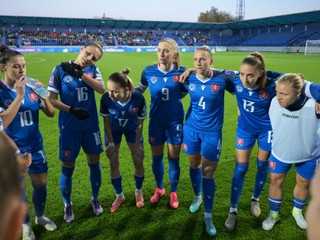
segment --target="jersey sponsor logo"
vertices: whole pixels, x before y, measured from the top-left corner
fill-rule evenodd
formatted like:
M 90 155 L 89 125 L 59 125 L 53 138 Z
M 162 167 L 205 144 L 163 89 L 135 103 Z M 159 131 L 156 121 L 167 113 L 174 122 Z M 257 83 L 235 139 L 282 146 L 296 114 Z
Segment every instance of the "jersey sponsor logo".
M 244 139 L 240 138 L 238 138 L 237 141 L 237 145 L 242 146 L 243 146 L 244 143 Z
M 261 92 L 260 90 L 259 97 L 262 98 L 268 98 L 268 92 L 263 90 Z
M 157 77 L 154 76 L 150 78 L 151 83 L 153 84 L 157 83 L 158 80 Z
M 28 94 L 28 96 L 31 101 L 34 101 L 38 100 L 38 97 L 36 93 L 32 93 Z
M 269 166 L 271 169 L 275 169 L 276 167 L 276 163 L 270 160 L 269 161 Z
M 242 92 L 243 91 L 243 87 L 239 85 L 237 85 L 236 88 L 238 92 Z
M 64 82 L 68 83 L 72 81 L 73 80 L 72 76 L 68 75 L 66 75 L 63 79 Z
M 182 146 L 183 150 L 187 151 L 188 149 L 188 148 L 187 144 L 182 144 Z
M 179 81 L 180 77 L 179 75 L 174 75 L 173 78 L 174 81 L 177 82 Z
M 150 143 L 154 143 L 155 141 L 155 137 L 152 136 L 151 135 L 149 139 Z
M 211 90 L 216 92 L 219 91 L 220 87 L 220 85 L 218 84 L 212 84 L 211 86 Z
M 130 113 L 134 114 L 138 113 L 138 108 L 131 108 L 130 111 Z
M 282 113 L 282 116 L 288 118 L 295 119 L 299 119 L 299 116 L 291 115 L 284 113 Z
M 196 85 L 192 83 L 190 84 L 189 85 L 189 90 L 194 91 L 196 86 L 194 86 Z
M 70 158 L 71 154 L 71 151 L 63 151 L 62 154 L 64 158 Z

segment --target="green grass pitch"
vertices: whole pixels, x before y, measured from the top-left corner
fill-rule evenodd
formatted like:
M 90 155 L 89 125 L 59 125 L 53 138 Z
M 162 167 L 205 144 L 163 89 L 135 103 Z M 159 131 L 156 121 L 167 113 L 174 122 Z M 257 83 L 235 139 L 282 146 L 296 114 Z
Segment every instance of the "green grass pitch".
M 133 175 L 134 170 L 129 150 L 124 140 L 121 147 L 120 166 L 123 178 L 123 189 L 127 200 L 116 213 L 110 214 L 109 208 L 115 197 L 109 175 L 109 165 L 105 153 L 101 154 L 102 176 L 102 184 L 100 194 L 100 200 L 105 212 L 99 217 L 94 217 L 90 203 L 91 193 L 89 179 L 89 172 L 83 151 L 79 155 L 73 177 L 73 185 L 72 200 L 74 208 L 75 221 L 69 225 L 63 221 L 63 203 L 59 187 L 61 164 L 58 158 L 58 110 L 53 119 L 40 114 L 40 129 L 43 135 L 45 148 L 49 165 L 48 180 L 48 194 L 45 214 L 58 224 L 58 229 L 54 232 L 48 232 L 41 227 L 34 224 L 34 215 L 32 201 L 32 189 L 29 179 L 27 189 L 31 219 L 37 239 L 211 239 L 206 233 L 203 221 L 203 205 L 198 213 L 192 214 L 187 210 L 193 198 L 193 193 L 189 177 L 189 163 L 186 155 L 181 152 L 181 175 L 178 190 L 180 206 L 176 211 L 169 208 L 169 193 L 165 195 L 156 206 L 151 205 L 149 199 L 155 190 L 155 181 L 152 174 L 150 149 L 147 139 L 148 118 L 144 125 L 145 147 L 145 180 L 143 189 L 146 205 L 143 209 L 136 209 L 134 195 L 135 187 Z M 234 96 L 225 93 L 225 119 L 223 131 L 223 146 L 222 153 L 218 168 L 215 174 L 216 184 L 216 191 L 213 212 L 213 220 L 218 232 L 217 239 L 306 239 L 306 232 L 297 227 L 291 213 L 293 204 L 292 193 L 295 180 L 294 168 L 289 173 L 285 183 L 284 199 L 280 213 L 281 221 L 269 232 L 262 230 L 261 225 L 269 210 L 267 199 L 269 182 L 267 182 L 260 199 L 262 212 L 261 216 L 256 219 L 251 216 L 250 209 L 250 199 L 253 191 L 256 165 L 256 148 L 254 148 L 239 205 L 238 222 L 236 230 L 230 234 L 224 227 L 224 222 L 228 214 L 229 208 L 230 186 L 235 163 L 234 151 L 235 133 L 237 120 L 236 101 Z M 320 83 L 320 56 L 308 56 L 292 54 L 263 53 L 267 69 L 282 72 L 300 72 L 304 74 L 306 79 Z M 105 84 L 111 72 L 120 71 L 127 67 L 131 68 L 130 76 L 137 86 L 144 67 L 157 61 L 156 53 L 106 53 L 97 64 L 104 78 Z M 27 75 L 38 79 L 47 85 L 53 67 L 59 63 L 76 57 L 78 53 L 28 53 L 24 55 L 27 63 Z M 214 56 L 214 68 L 238 70 L 240 61 L 249 54 L 245 52 L 216 52 Z M 182 66 L 193 67 L 193 53 L 181 53 Z M 168 193 L 169 189 L 168 167 L 166 159 L 164 184 Z M 189 104 L 188 96 L 182 100 L 186 111 Z M 147 90 L 145 95 L 149 111 L 150 97 Z M 96 98 L 99 109 L 101 95 L 96 93 Z M 103 137 L 103 124 L 100 116 L 100 130 Z

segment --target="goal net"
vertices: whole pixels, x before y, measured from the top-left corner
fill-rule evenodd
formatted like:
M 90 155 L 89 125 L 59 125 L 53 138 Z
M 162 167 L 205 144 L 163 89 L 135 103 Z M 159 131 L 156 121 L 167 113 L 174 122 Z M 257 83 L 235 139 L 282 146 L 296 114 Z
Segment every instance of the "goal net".
M 314 54 L 320 54 L 320 40 L 307 40 L 306 43 L 305 47 L 305 51 L 304 53 L 305 55 Z

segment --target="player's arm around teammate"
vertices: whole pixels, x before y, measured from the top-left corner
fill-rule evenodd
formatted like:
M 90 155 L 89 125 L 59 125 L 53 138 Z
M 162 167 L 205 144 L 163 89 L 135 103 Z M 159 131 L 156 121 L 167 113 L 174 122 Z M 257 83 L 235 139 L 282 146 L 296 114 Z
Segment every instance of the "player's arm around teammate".
M 285 74 L 276 81 L 276 97 L 272 100 L 269 112 L 273 133 L 271 156 L 269 160 L 270 177 L 269 194 L 268 198 L 270 209 L 270 213 L 266 220 L 262 224 L 263 230 L 271 230 L 275 224 L 279 221 L 279 212 L 283 197 L 283 186 L 286 176 L 292 165 L 295 165 L 296 175 L 296 183 L 293 193 L 293 207 L 292 214 L 298 226 L 303 229 L 307 229 L 307 223 L 303 216 L 302 211 L 307 202 L 310 180 L 314 175 L 317 161 L 320 157 L 320 150 L 318 145 L 320 120 L 317 116 L 315 110 L 315 100 L 320 101 L 320 96 L 319 91 L 313 91 L 314 84 L 307 84 L 305 92 L 307 96 L 303 95 L 303 89 L 304 83 L 302 74 Z M 314 99 L 308 98 L 308 90 Z
M 189 208 L 190 212 L 194 213 L 198 211 L 202 202 L 202 194 L 204 199 L 204 221 L 206 229 L 208 235 L 215 236 L 217 232 L 212 219 L 212 214 L 215 192 L 215 183 L 214 174 L 217 168 L 221 153 L 223 119 L 224 111 L 224 91 L 233 92 L 232 80 L 238 76 L 234 71 L 214 70 L 210 68 L 213 63 L 213 58 L 210 48 L 204 46 L 196 49 L 193 59 L 195 71 L 191 73 L 186 83 L 190 98 L 190 104 L 183 129 L 183 151 L 188 154 L 190 165 L 190 177 L 195 197 Z
M 143 137 L 142 139 L 143 122 L 146 117 L 146 105 L 145 100 L 142 94 L 135 90 L 132 82 L 128 75 L 130 71 L 127 67 L 124 71 L 111 74 L 107 83 L 108 92 L 103 95 L 101 99 L 100 110 L 100 114 L 103 118 L 105 135 L 106 155 L 109 160 L 110 166 L 110 179 L 117 197 L 110 208 L 111 213 L 112 213 L 118 210 L 125 200 L 125 197 L 122 188 L 122 177 L 120 169 L 119 153 L 122 135 L 126 136 L 126 141 L 130 150 L 135 169 L 134 174 L 134 178 L 136 185 L 135 193 L 136 205 L 139 209 L 144 206 L 144 200 L 142 192 L 142 187 L 144 179 L 144 169 L 143 164 L 144 156 Z
M 64 203 L 64 220 L 69 223 L 74 220 L 74 216 L 71 199 L 72 185 L 72 178 L 75 167 L 75 162 L 82 147 L 84 149 L 90 171 L 91 195 L 91 203 L 94 215 L 98 216 L 102 214 L 103 210 L 98 199 L 101 183 L 100 153 L 103 151 L 100 134 L 98 116 L 95 96 L 95 92 L 102 93 L 105 91 L 104 83 L 99 69 L 95 64 L 103 55 L 103 49 L 102 44 L 98 41 L 92 41 L 82 47 L 76 59 L 68 62 L 64 62 L 54 68 L 50 78 L 48 90 L 50 91 L 49 98 L 54 107 L 60 110 L 59 115 L 59 125 L 60 131 L 59 148 L 60 146 L 59 158 L 62 163 L 62 172 L 60 176 L 60 187 Z

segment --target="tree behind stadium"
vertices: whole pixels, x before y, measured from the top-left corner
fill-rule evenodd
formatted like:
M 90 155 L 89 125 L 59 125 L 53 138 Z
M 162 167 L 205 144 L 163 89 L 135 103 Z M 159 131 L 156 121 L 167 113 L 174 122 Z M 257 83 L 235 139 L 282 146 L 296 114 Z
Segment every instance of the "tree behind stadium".
M 231 15 L 230 13 L 223 11 L 219 11 L 216 7 L 212 7 L 211 10 L 205 12 L 201 12 L 199 17 L 198 18 L 198 22 L 232 22 L 236 21 L 236 18 Z

